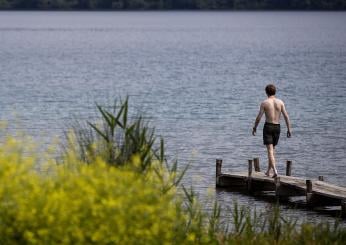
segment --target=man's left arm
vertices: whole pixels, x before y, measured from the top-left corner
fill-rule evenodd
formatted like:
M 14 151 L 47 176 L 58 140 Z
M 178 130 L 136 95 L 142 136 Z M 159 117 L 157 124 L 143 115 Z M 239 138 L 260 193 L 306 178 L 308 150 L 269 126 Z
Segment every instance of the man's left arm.
M 289 117 L 284 104 L 283 102 L 282 107 L 282 113 L 284 117 L 286 123 L 287 129 L 287 137 L 290 138 L 291 136 L 291 125 Z
M 252 135 L 255 136 L 257 127 L 260 121 L 262 116 L 263 116 L 264 112 L 264 104 L 262 103 L 260 107 L 260 110 L 256 118 L 254 126 L 252 131 Z

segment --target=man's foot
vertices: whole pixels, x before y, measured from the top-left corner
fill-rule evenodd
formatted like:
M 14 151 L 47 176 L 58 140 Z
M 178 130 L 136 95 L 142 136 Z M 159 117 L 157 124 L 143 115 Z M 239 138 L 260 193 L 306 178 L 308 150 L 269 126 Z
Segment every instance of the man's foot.
M 265 171 L 265 176 L 270 177 L 269 174 L 270 174 L 268 170 L 266 173 Z
M 275 166 L 274 167 L 273 171 L 274 169 L 274 176 L 273 174 L 272 178 L 276 178 L 278 176 L 278 172 Z

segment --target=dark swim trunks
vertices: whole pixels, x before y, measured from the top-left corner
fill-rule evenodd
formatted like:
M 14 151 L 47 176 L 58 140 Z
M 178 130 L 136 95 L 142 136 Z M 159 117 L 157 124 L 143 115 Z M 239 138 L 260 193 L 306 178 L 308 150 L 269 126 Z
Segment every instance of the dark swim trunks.
M 266 145 L 273 144 L 274 148 L 278 143 L 280 134 L 280 124 L 276 124 L 265 122 L 263 130 L 263 139 L 264 145 Z

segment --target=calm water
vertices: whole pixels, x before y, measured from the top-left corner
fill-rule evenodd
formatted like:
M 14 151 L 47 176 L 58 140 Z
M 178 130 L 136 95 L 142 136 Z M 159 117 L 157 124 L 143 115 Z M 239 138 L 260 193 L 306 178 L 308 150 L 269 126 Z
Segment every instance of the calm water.
M 89 120 L 94 114 L 94 102 L 105 103 L 115 97 L 128 94 L 133 108 L 144 111 L 158 131 L 166 140 L 170 154 L 177 157 L 182 165 L 189 162 L 191 166 L 185 180 L 186 185 L 192 184 L 204 197 L 209 191 L 214 192 L 215 158 L 224 158 L 224 168 L 230 170 L 245 170 L 249 158 L 260 156 L 263 165 L 267 161 L 260 130 L 256 137 L 251 136 L 251 129 L 261 101 L 265 98 L 264 86 L 274 80 L 278 87 L 278 96 L 284 100 L 293 124 L 293 136 L 290 140 L 282 136 L 277 152 L 279 172 L 283 173 L 285 160 L 293 160 L 293 175 L 315 177 L 322 174 L 330 182 L 346 186 L 346 21 L 346 12 L 199 12 L 0 12 L 0 119 L 20 124 L 10 124 L 12 128 L 23 129 L 43 141 L 61 134 L 66 122 L 73 115 Z M 215 195 L 224 206 L 231 206 L 234 198 L 243 204 L 265 209 L 269 204 L 237 194 L 220 192 Z M 317 221 L 321 216 L 311 212 L 286 210 L 287 214 Z

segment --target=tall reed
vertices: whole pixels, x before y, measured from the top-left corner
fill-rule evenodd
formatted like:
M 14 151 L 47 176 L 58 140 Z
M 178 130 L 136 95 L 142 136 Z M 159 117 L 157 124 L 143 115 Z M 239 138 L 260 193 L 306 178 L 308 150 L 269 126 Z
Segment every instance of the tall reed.
M 99 121 L 75 122 L 70 132 L 66 134 L 65 154 L 73 153 L 80 162 L 92 165 L 100 159 L 112 167 L 130 169 L 141 176 L 140 178 L 150 178 L 155 174 L 155 181 L 160 180 L 159 189 L 163 195 L 178 186 L 187 170 L 187 166 L 179 173 L 177 160 L 170 164 L 166 159 L 164 140 L 156 137 L 155 132 L 141 116 L 130 119 L 129 114 L 129 102 L 127 98 L 118 104 L 108 107 L 97 105 L 97 110 L 100 116 Z M 285 218 L 281 215 L 278 207 L 274 207 L 270 214 L 259 213 L 255 210 L 251 211 L 248 207 L 239 206 L 236 201 L 231 211 L 231 220 L 226 220 L 221 216 L 225 212 L 216 201 L 211 211 L 206 213 L 194 190 L 181 186 L 183 197 L 176 191 L 177 217 L 185 217 L 177 219 L 174 227 L 176 232 L 173 244 L 187 243 L 196 244 L 331 244 L 343 244 L 346 238 L 346 230 L 338 225 L 332 226 L 328 224 L 298 224 L 295 220 Z
M 164 192 L 179 184 L 188 168 L 187 164 L 179 173 L 178 168 L 178 162 L 175 160 L 168 162 L 166 157 L 164 140 L 155 136 L 155 129 L 149 126 L 149 123 L 140 115 L 130 119 L 129 112 L 129 97 L 119 103 L 115 102 L 113 106 L 106 106 L 96 105 L 97 110 L 99 117 L 97 121 L 87 121 L 75 120 L 69 130 L 65 132 L 65 142 L 63 146 L 64 155 L 73 151 L 80 161 L 90 164 L 100 158 L 110 166 L 121 167 L 130 165 L 136 172 L 143 173 L 147 172 L 151 168 L 159 175 L 163 173 L 156 168 L 166 168 L 170 180 L 163 187 Z M 134 156 L 140 159 L 133 161 Z M 163 180 L 166 176 L 158 176 Z

